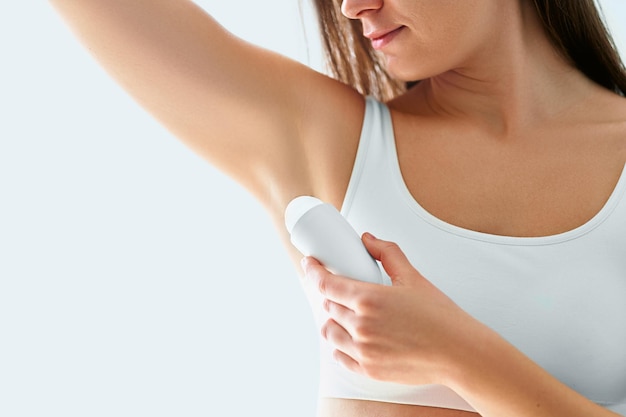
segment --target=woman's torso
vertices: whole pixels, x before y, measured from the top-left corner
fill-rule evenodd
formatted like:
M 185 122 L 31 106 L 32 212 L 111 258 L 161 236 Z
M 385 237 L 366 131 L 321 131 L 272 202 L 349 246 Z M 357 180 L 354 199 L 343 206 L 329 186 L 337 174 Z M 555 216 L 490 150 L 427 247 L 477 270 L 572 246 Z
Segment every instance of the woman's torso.
M 556 123 L 523 142 L 499 143 L 487 140 L 469 130 L 455 130 L 455 127 L 432 118 L 425 118 L 405 112 L 400 105 L 396 108 L 390 103 L 400 169 L 408 190 L 418 203 L 434 216 L 449 223 L 470 230 L 504 236 L 548 236 L 574 229 L 591 219 L 604 205 L 614 189 L 626 161 L 624 150 L 626 141 L 620 110 L 610 115 L 600 110 L 578 124 Z M 377 416 L 408 417 L 460 417 L 473 415 L 467 411 L 380 402 L 333 398 L 320 400 L 319 415 L 325 417 Z M 340 208 L 344 201 L 333 200 L 330 192 L 327 199 Z M 604 117 L 605 123 L 598 123 L 594 118 Z M 301 256 L 292 251 L 295 262 Z M 606 123 L 607 118 L 615 122 Z

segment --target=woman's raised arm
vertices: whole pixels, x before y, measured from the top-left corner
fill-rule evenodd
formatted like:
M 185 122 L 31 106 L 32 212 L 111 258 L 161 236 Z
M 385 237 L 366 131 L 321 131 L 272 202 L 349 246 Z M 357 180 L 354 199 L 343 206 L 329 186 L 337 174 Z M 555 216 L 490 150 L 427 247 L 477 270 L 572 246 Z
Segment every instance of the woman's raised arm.
M 314 192 L 330 181 L 323 178 L 341 175 L 347 182 L 362 116 L 362 98 L 351 89 L 298 63 L 250 44 L 228 33 L 208 14 L 193 2 L 184 0 L 49 0 L 99 62 L 136 100 L 188 146 L 246 187 L 264 203 L 280 209 L 291 194 L 305 191 Z M 340 193 L 336 190 L 319 190 L 329 195 Z

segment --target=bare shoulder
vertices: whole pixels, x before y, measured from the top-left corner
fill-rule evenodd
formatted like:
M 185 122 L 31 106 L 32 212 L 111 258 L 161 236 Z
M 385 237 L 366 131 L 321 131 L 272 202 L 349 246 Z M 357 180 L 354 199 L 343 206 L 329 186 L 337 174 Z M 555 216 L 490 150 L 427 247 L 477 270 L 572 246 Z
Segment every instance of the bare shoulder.
M 626 98 L 617 94 L 607 92 L 599 97 L 597 104 L 597 108 L 588 110 L 597 121 L 604 137 L 614 144 L 618 155 L 622 156 L 625 164 L 626 162 Z
M 612 99 L 615 100 L 616 116 L 616 129 L 618 134 L 621 138 L 621 141 L 624 147 L 623 149 L 626 155 L 626 97 L 621 97 L 617 96 L 619 97 Z
M 626 165 L 626 97 L 619 97 L 615 100 L 616 110 L 615 132 L 619 146 L 619 154 L 621 155 L 623 163 Z

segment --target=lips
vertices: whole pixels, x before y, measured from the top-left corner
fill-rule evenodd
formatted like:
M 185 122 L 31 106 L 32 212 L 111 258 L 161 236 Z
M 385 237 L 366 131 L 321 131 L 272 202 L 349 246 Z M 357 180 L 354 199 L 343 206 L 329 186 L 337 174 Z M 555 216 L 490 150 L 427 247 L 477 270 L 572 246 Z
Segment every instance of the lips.
M 392 41 L 404 28 L 404 25 L 396 28 L 388 30 L 380 30 L 368 32 L 364 36 L 370 39 L 372 43 L 372 47 L 375 49 L 381 49 Z

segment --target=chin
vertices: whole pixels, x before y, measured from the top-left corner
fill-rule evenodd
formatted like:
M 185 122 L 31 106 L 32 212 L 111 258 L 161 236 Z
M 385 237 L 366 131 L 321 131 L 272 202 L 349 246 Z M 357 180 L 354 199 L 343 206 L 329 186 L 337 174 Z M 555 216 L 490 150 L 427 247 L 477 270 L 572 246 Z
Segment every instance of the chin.
M 404 83 L 413 82 L 417 80 L 421 80 L 430 76 L 424 70 L 415 64 L 411 65 L 395 57 L 386 57 L 386 72 L 394 79 Z
M 414 75 L 404 75 L 396 73 L 389 71 L 387 71 L 391 78 L 401 84 L 410 84 L 411 86 L 420 81 L 430 77 L 422 77 Z
M 386 57 L 386 65 L 385 67 L 388 74 L 394 79 L 404 83 L 411 83 L 433 77 L 438 75 L 446 71 L 439 68 L 434 68 L 432 65 L 430 66 L 423 65 L 425 62 L 419 62 L 403 60 L 392 56 L 390 57 Z

